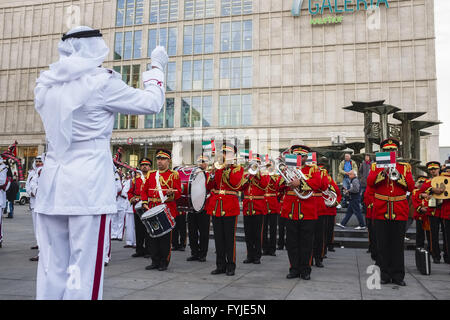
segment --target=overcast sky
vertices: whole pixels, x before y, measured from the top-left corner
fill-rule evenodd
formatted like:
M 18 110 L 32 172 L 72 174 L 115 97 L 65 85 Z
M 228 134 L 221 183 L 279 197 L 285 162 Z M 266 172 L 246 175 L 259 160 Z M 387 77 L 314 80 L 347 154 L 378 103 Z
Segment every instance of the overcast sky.
M 450 12 L 450 0 L 435 0 L 435 21 L 436 41 L 437 87 L 437 99 L 439 116 L 439 120 L 444 123 L 440 127 L 440 146 L 450 146 L 450 20 L 448 19 Z

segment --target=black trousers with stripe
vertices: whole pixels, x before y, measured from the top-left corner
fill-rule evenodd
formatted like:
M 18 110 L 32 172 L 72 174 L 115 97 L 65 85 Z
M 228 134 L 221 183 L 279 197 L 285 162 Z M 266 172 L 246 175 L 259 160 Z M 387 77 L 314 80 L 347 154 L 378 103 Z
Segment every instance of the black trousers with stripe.
M 283 247 L 286 245 L 286 223 L 287 219 L 281 217 L 281 215 L 278 215 L 278 239 L 277 243 L 278 247 L 282 248 Z
M 325 220 L 324 223 L 324 234 L 325 232 L 324 239 L 325 243 L 324 244 L 324 255 L 326 255 L 328 251 L 329 248 L 334 248 L 334 243 L 333 245 L 334 239 L 334 235 L 335 217 L 337 216 L 331 215 L 327 215 L 323 216 Z
M 286 226 L 287 242 L 286 244 L 290 266 L 289 272 L 293 274 L 306 275 L 311 274 L 311 264 L 313 248 L 315 224 L 317 220 L 293 220 L 282 218 L 286 220 Z
M 150 240 L 151 238 L 148 233 L 138 214 L 134 213 L 135 230 L 136 238 L 136 253 L 139 254 L 150 254 Z
M 206 214 L 206 209 L 200 212 L 188 213 L 187 219 L 188 223 L 189 244 L 191 249 L 191 255 L 195 257 L 204 258 L 208 255 L 207 254 L 209 244 L 210 222 L 210 215 Z
M 264 215 L 263 228 L 263 252 L 274 253 L 275 253 L 276 249 L 277 235 L 277 226 L 278 218 L 279 214 L 275 214 L 271 213 L 273 214 L 268 214 Z
M 247 249 L 247 259 L 252 260 L 257 260 L 261 258 L 262 254 L 262 234 L 264 215 L 253 215 L 251 216 L 244 216 L 244 226 L 245 238 Z
M 376 234 L 377 247 L 378 251 L 377 256 L 377 262 L 380 268 L 381 274 L 381 279 L 387 281 L 393 280 L 394 281 L 402 281 L 405 275 L 404 256 L 404 244 L 406 221 L 398 221 L 380 220 L 374 219 L 374 226 Z
M 378 252 L 377 246 L 376 233 L 374 225 L 374 220 L 372 219 L 368 219 L 366 218 L 367 227 L 368 231 L 369 249 L 371 256 L 372 260 L 374 260 L 378 266 L 377 260 L 377 256 Z
M 184 214 L 179 214 L 175 219 L 176 224 L 174 229 L 173 230 L 172 244 L 174 248 L 184 248 L 186 247 L 187 235 L 186 216 L 185 212 Z
M 153 265 L 164 266 L 168 266 L 170 261 L 171 249 L 172 231 L 162 236 L 155 238 L 150 237 L 150 253 Z
M 325 234 L 325 216 L 321 215 L 323 216 L 319 216 L 317 221 L 316 222 L 314 230 L 313 256 L 316 260 L 322 261 L 323 259 L 324 254 Z
M 444 223 L 443 219 L 433 216 L 429 216 L 430 225 L 431 239 L 431 253 L 433 260 L 441 260 L 441 250 L 439 242 L 439 231 L 443 232 L 443 250 L 444 260 L 446 261 L 450 260 L 447 254 L 447 246 L 445 236 L 444 227 Z
M 425 231 L 423 228 L 423 221 L 421 220 L 416 220 L 416 248 L 424 248 L 428 250 L 429 252 L 430 248 L 430 231 Z M 427 240 L 427 245 L 425 248 L 425 237 Z
M 236 232 L 237 216 L 226 217 L 217 217 L 213 216 L 212 220 L 213 226 L 215 243 L 216 253 L 216 263 L 217 269 L 221 270 L 230 271 L 234 271 L 236 267 L 236 247 L 235 238 Z

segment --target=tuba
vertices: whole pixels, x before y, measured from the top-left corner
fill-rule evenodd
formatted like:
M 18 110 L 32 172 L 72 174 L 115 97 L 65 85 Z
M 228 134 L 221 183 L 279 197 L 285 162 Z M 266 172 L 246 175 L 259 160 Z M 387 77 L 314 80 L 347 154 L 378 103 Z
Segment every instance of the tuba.
M 389 179 L 395 181 L 397 181 L 399 179 L 400 175 L 397 169 L 395 168 L 390 167 L 388 172 L 389 176 Z
M 280 158 L 277 164 L 276 163 L 276 168 L 277 172 L 281 175 L 286 182 L 289 183 L 295 178 L 305 181 L 309 179 L 304 175 L 302 171 L 295 168 L 291 168 L 281 159 Z M 313 193 L 313 191 L 309 191 L 305 192 L 302 191 L 298 188 L 294 188 L 293 190 L 300 199 L 307 199 L 311 197 Z
M 336 205 L 337 199 L 337 194 L 329 188 L 327 190 L 322 192 L 322 196 L 327 207 L 333 207 Z

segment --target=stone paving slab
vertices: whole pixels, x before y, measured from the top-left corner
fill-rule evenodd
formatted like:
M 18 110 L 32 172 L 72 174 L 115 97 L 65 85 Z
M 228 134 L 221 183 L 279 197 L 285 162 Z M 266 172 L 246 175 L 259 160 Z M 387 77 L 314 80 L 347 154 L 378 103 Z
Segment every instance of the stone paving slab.
M 190 250 L 172 252 L 169 268 L 166 272 L 144 270 L 150 263 L 149 259 L 131 257 L 135 250 L 123 248 L 124 242 L 112 241 L 112 259 L 105 271 L 103 299 L 108 300 L 235 300 L 325 300 L 423 300 L 450 299 L 450 266 L 446 264 L 432 264 L 432 274 L 428 276 L 420 275 L 415 266 L 414 251 L 405 251 L 406 287 L 401 287 L 391 284 L 381 286 L 380 290 L 374 289 L 370 290 L 367 286 L 367 267 L 374 263 L 364 249 L 336 248 L 336 252 L 329 252 L 324 262 L 325 268 L 312 267 L 311 281 L 299 279 L 286 279 L 289 266 L 286 250 L 277 251 L 277 257 L 263 256 L 261 265 L 241 263 L 246 257 L 245 242 L 237 242 L 236 248 L 237 266 L 235 276 L 215 275 L 209 274 L 215 267 L 214 240 L 211 240 L 206 262 L 187 262 L 186 258 L 190 255 Z M 4 242 L 0 252 L 0 300 L 26 300 L 35 298 L 37 263 L 27 260 L 38 252 L 29 248 L 35 243 L 32 227 L 32 219 L 25 206 L 16 206 L 15 219 L 4 219 Z

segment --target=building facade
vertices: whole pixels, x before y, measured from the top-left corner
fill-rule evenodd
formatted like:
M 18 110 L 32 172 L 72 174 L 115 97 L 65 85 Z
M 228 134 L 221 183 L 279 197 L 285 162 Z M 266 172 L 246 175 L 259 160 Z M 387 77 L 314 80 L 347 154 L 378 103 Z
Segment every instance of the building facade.
M 434 0 L 379 0 L 379 9 L 367 11 L 362 1 L 350 0 L 325 1 L 271 0 L 142 0 L 18 1 L 0 1 L 0 148 L 5 148 L 15 140 L 19 142 L 18 152 L 28 167 L 33 157 L 45 150 L 45 135 L 39 115 L 34 110 L 33 91 L 38 74 L 58 59 L 57 44 L 70 25 L 86 25 L 100 29 L 110 50 L 105 66 L 120 72 L 124 81 L 135 87 L 141 87 L 141 74 L 149 66 L 151 50 L 158 44 L 165 46 L 169 55 L 166 102 L 161 114 L 149 116 L 133 116 L 118 114 L 112 141 L 113 149 L 121 145 L 125 150 L 125 161 L 134 166 L 145 153 L 152 158 L 157 147 L 166 147 L 173 151 L 175 164 L 190 163 L 201 150 L 201 141 L 210 139 L 237 138 L 241 147 L 276 157 L 279 149 L 298 142 L 313 146 L 329 145 L 337 136 L 347 142 L 364 141 L 363 115 L 342 109 L 353 101 L 383 100 L 406 111 L 427 111 L 420 120 L 438 120 L 437 106 L 434 19 Z M 438 156 L 438 126 L 426 130 L 432 134 L 422 138 L 422 162 Z

